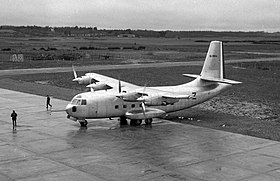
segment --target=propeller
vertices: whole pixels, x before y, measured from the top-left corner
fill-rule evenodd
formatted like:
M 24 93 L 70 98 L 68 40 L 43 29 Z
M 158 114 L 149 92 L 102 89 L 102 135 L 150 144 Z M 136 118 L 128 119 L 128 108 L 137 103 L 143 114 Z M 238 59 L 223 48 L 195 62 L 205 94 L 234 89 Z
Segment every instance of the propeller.
M 144 102 L 141 102 L 142 111 L 145 117 L 145 115 L 146 110 L 145 103 Z
M 122 92 L 121 87 L 121 83 L 120 78 L 118 84 L 119 87 L 118 88 L 120 94 Z
M 72 65 L 72 67 L 74 75 L 74 79 L 78 78 L 77 77 L 77 74 L 74 68 L 74 65 Z
M 147 82 L 146 82 L 143 88 L 143 91 L 141 97 L 142 100 L 141 105 L 142 111 L 145 117 L 146 108 L 145 101 L 146 100 L 142 97 L 144 96 L 148 96 L 149 95 L 145 93 L 146 88 L 147 86 Z

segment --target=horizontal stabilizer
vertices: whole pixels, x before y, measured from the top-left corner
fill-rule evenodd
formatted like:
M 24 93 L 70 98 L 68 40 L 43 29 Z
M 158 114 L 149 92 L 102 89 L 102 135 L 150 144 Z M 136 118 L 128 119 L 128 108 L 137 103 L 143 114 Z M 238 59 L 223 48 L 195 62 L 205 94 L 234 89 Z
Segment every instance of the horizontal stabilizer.
M 223 83 L 230 84 L 241 84 L 242 82 L 232 80 L 226 79 L 220 79 L 216 78 L 218 79 L 212 78 L 201 78 L 201 80 L 203 80 L 213 82 Z
M 242 82 L 232 80 L 220 78 L 215 78 L 205 77 L 203 79 L 200 75 L 190 74 L 182 74 L 185 76 L 193 78 L 198 78 L 199 76 L 201 80 L 212 82 L 224 83 L 229 84 L 241 84 Z
M 194 78 L 196 78 L 200 76 L 201 75 L 191 74 L 183 74 L 183 76 Z

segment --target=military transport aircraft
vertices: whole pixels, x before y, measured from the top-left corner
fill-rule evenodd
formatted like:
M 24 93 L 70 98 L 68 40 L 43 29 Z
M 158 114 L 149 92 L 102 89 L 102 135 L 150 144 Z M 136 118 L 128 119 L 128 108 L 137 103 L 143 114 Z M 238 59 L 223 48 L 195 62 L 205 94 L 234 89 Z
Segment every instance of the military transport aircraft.
M 145 124 L 151 124 L 153 118 L 163 117 L 168 113 L 185 109 L 197 105 L 214 97 L 234 84 L 240 84 L 241 82 L 225 79 L 224 72 L 223 45 L 221 41 L 212 41 L 210 44 L 202 70 L 200 75 L 188 74 L 182 74 L 185 76 L 195 78 L 193 81 L 181 85 L 173 86 L 147 87 L 139 86 L 95 73 L 87 73 L 84 79 L 91 83 L 87 86 L 93 91 L 77 94 L 66 107 L 67 117 L 73 121 L 77 121 L 83 126 L 87 125 L 87 119 L 93 119 L 119 117 L 121 125 L 127 123 L 125 119 L 130 119 L 130 125 L 140 125 L 144 119 Z M 77 76 L 75 70 L 74 71 L 75 78 L 77 81 Z

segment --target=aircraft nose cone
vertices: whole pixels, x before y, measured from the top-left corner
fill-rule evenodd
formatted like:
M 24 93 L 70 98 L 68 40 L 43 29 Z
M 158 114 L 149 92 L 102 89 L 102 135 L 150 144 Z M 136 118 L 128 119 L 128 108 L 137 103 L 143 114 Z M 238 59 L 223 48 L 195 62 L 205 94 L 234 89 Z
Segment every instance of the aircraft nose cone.
M 68 113 L 66 114 L 71 114 L 72 106 L 73 105 L 68 104 L 65 109 L 65 111 Z

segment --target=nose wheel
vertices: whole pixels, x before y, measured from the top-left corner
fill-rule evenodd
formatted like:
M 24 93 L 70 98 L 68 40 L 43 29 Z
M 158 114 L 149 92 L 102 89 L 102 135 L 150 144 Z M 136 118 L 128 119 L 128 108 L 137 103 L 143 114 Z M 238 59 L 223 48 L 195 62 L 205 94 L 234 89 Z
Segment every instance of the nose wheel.
M 87 127 L 88 122 L 86 121 L 88 120 L 83 120 L 85 121 L 79 121 L 79 122 L 82 128 L 83 127 Z

